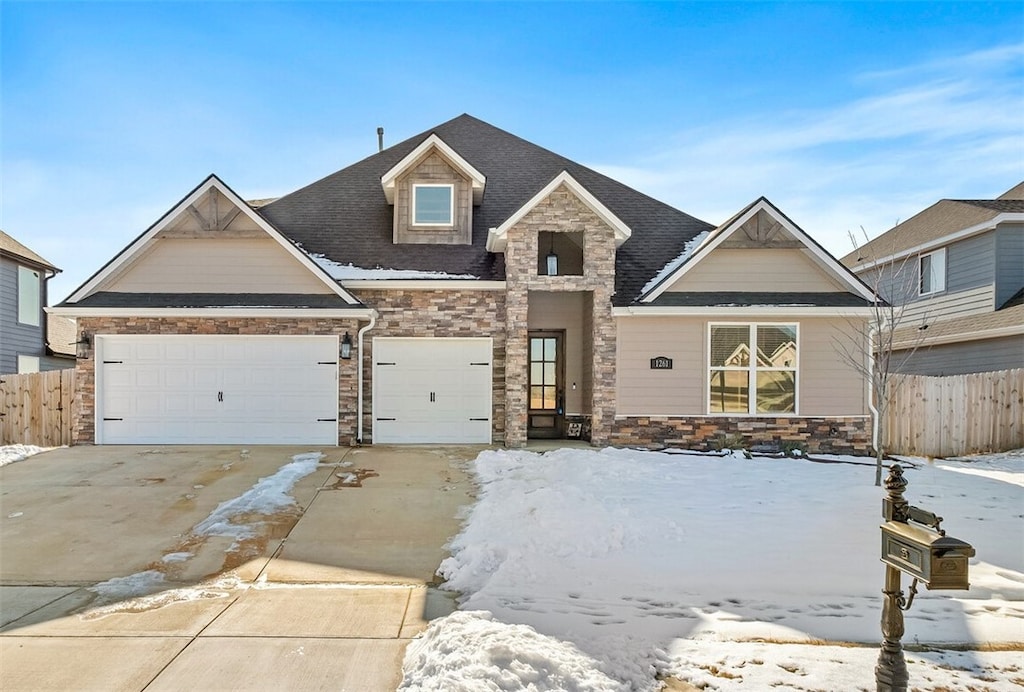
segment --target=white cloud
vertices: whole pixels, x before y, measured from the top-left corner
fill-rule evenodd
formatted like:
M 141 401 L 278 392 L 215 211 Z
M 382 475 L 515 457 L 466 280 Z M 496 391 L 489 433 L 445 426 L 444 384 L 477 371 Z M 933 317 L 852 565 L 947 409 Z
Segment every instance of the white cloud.
M 943 197 L 963 198 L 996 196 L 1024 178 L 1024 88 L 1021 81 L 1023 44 L 1006 46 L 927 62 L 893 71 L 856 76 L 851 86 L 868 92 L 823 109 L 781 112 L 771 119 L 742 117 L 677 133 L 661 151 L 631 165 L 596 165 L 600 170 L 710 222 L 718 224 L 761 195 L 767 195 L 826 248 L 841 256 L 851 249 L 846 232 L 863 226 L 873 237 Z

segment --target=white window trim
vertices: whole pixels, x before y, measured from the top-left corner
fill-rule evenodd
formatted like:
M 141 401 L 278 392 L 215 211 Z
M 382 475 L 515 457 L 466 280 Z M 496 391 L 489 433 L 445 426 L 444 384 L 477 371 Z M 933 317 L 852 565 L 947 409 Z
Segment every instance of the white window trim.
M 918 296 L 925 296 L 943 292 L 946 290 L 946 248 L 940 248 L 931 252 L 921 254 L 918 259 Z M 923 286 L 924 282 L 923 267 L 925 258 L 931 258 L 930 265 L 930 273 L 932 285 L 931 290 L 925 291 Z
M 731 417 L 742 416 L 763 417 L 800 416 L 801 365 L 800 361 L 802 350 L 800 343 L 800 324 L 795 322 L 707 322 L 706 341 L 705 374 L 708 378 L 704 380 L 705 408 L 708 416 L 717 417 Z M 748 327 L 748 342 L 756 349 L 756 331 L 758 327 L 792 327 L 795 333 L 796 351 L 796 362 L 792 368 L 756 368 L 756 359 L 752 352 L 747 367 L 715 367 L 716 371 L 748 371 L 748 412 L 719 412 L 711 410 L 711 391 L 710 374 L 712 370 L 711 360 L 712 356 L 711 345 L 712 330 L 716 327 Z M 794 411 L 790 412 L 757 412 L 757 399 L 756 376 L 757 371 L 791 371 L 795 373 Z
M 452 227 L 455 223 L 455 184 L 417 183 L 412 184 L 410 211 L 410 216 L 411 226 L 420 227 Z M 446 188 L 450 191 L 449 198 L 449 221 L 445 223 L 430 222 L 426 223 L 417 222 L 416 217 L 416 193 L 419 188 Z
M 18 323 L 37 327 L 41 325 L 40 315 L 42 306 L 42 273 L 29 267 L 18 265 Z M 29 292 L 31 293 L 33 304 L 29 305 L 25 303 L 29 298 Z M 34 286 L 28 291 L 30 282 Z

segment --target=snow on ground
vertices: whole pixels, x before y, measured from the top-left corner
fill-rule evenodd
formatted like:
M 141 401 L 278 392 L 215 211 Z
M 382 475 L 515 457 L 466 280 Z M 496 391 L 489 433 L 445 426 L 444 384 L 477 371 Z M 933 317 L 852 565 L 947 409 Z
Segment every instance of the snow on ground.
M 10 445 L 0 446 L 0 467 L 12 463 L 23 460 L 36 454 L 47 451 L 53 448 L 43 448 L 33 445 L 16 444 Z
M 294 499 L 289 493 L 296 482 L 316 470 L 320 461 L 325 455 L 318 451 L 292 456 L 292 461 L 284 465 L 272 475 L 262 478 L 241 496 L 223 502 L 205 519 L 194 527 L 192 533 L 197 536 L 227 536 L 239 541 L 254 535 L 255 529 L 249 521 L 239 521 L 239 519 L 255 515 L 271 515 L 294 504 Z
M 461 592 L 460 612 L 435 622 L 406 655 L 403 690 L 564 689 L 657 690 L 656 674 L 672 675 L 707 689 L 873 689 L 884 567 L 879 560 L 882 489 L 875 487 L 872 460 L 834 456 L 817 463 L 809 459 L 608 450 L 560 450 L 542 455 L 519 451 L 485 451 L 473 465 L 481 492 L 439 573 L 448 580 L 445 588 Z M 980 690 L 1016 689 L 1024 678 L 1024 490 L 1024 457 L 1004 456 L 992 461 L 906 461 L 907 500 L 947 518 L 942 527 L 976 546 L 969 591 L 927 591 L 924 586 L 906 617 L 905 644 L 1008 644 L 1014 651 L 908 653 L 912 684 L 919 689 L 964 689 L 966 680 Z M 861 642 L 870 647 L 822 646 L 823 642 Z
M 324 455 L 318 451 L 294 456 L 273 474 L 259 479 L 251 488 L 241 495 L 221 503 L 203 520 L 192 529 L 191 536 L 202 538 L 221 536 L 234 539 L 235 543 L 227 551 L 234 549 L 238 542 L 257 534 L 263 519 L 294 505 L 296 500 L 289 494 L 298 481 L 316 470 Z M 188 588 L 165 590 L 165 574 L 159 570 L 152 569 L 122 577 L 116 577 L 88 588 L 97 594 L 99 609 L 91 609 L 85 617 L 90 617 L 128 610 L 160 607 L 176 602 L 215 597 L 222 593 L 225 582 Z M 166 554 L 160 561 L 165 564 L 183 563 L 195 555 L 191 552 L 177 551 Z M 224 577 L 233 583 L 233 577 Z

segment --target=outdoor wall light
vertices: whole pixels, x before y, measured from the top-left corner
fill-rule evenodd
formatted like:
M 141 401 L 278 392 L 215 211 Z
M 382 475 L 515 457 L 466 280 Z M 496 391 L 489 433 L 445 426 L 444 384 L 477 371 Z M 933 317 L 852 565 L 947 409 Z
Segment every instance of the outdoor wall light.
M 553 232 L 550 236 L 549 252 L 546 257 L 546 267 L 548 276 L 558 276 L 558 257 L 553 248 L 553 242 L 554 236 Z
M 341 342 L 340 355 L 341 359 L 347 360 L 351 359 L 352 349 L 352 340 L 349 332 L 346 332 L 343 337 Z
M 91 335 L 87 332 L 82 332 L 81 337 L 78 341 L 75 342 L 76 350 L 76 357 L 80 359 L 84 359 L 88 358 L 91 345 Z

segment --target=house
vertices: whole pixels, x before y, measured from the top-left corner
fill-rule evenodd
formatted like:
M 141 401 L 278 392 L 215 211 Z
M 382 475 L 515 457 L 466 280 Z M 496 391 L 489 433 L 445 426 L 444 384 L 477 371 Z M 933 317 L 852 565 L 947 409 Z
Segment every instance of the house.
M 89 345 L 78 364 L 74 435 L 78 443 L 483 443 L 520 447 L 533 437 L 584 437 L 594 444 L 714 446 L 726 438 L 827 450 L 866 451 L 870 443 L 868 393 L 864 377 L 838 357 L 832 342 L 863 327 L 872 293 L 767 199 L 759 199 L 717 229 L 595 171 L 465 114 L 275 200 L 248 204 L 217 176 L 207 178 L 53 310 L 77 319 L 80 340 Z
M 894 340 L 895 352 L 893 360 L 901 373 L 929 375 L 953 375 L 1024 367 L 1024 181 L 993 200 L 963 200 L 943 199 L 852 252 L 841 260 L 871 286 L 876 287 L 881 295 L 902 310 Z
M 72 367 L 75 363 L 73 345 L 74 339 L 74 325 L 66 318 L 48 316 L 43 312 L 47 302 L 47 281 L 61 270 L 6 233 L 0 230 L 0 374 L 27 373 Z M 70 336 L 70 342 L 63 343 Z

